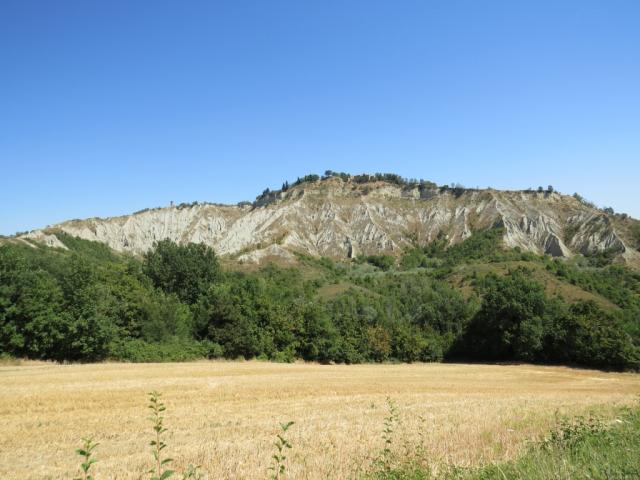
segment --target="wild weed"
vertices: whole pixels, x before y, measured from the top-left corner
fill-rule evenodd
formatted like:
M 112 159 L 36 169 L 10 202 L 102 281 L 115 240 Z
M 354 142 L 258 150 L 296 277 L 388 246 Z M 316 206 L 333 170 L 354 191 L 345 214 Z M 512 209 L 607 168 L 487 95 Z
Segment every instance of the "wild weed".
M 592 435 L 600 433 L 606 430 L 606 426 L 601 419 L 592 416 L 588 417 L 579 417 L 569 420 L 570 419 L 558 418 L 556 415 L 556 428 L 552 431 L 550 435 L 542 445 L 546 447 L 573 447 L 575 444 Z
M 150 444 L 155 462 L 155 466 L 147 472 L 152 475 L 150 480 L 165 480 L 173 476 L 175 472 L 165 467 L 174 460 L 170 458 L 162 458 L 162 452 L 166 447 L 166 443 L 162 440 L 162 436 L 167 430 L 164 426 L 164 417 L 162 414 L 166 409 L 164 403 L 160 400 L 161 394 L 155 391 L 149 394 L 149 403 L 148 408 L 152 410 L 149 420 L 153 422 L 153 428 L 155 435 Z M 84 475 L 73 480 L 94 480 L 94 478 L 90 473 L 90 467 L 98 461 L 93 457 L 94 450 L 99 444 L 93 442 L 92 438 L 84 438 L 82 448 L 76 450 L 76 453 L 84 458 L 81 468 Z M 182 476 L 182 480 L 204 480 L 204 475 L 200 470 L 200 466 L 195 466 L 190 464 Z
M 276 448 L 276 453 L 272 456 L 273 464 L 269 469 L 272 472 L 270 476 L 270 480 L 278 480 L 284 478 L 286 475 L 286 469 L 285 462 L 287 457 L 285 456 L 287 450 L 292 448 L 290 441 L 286 438 L 286 434 L 289 429 L 294 423 L 293 421 L 288 421 L 290 422 L 280 424 L 281 432 L 277 434 L 277 438 L 274 444 Z
M 392 452 L 391 448 L 394 440 L 394 432 L 399 421 L 399 410 L 394 400 L 389 397 L 386 400 L 388 414 L 384 421 L 384 426 L 382 434 L 382 438 L 384 442 L 383 450 L 379 454 L 375 462 L 375 464 L 379 471 L 384 474 L 388 474 L 392 468 Z
M 148 407 L 152 412 L 149 419 L 153 424 L 153 428 L 155 435 L 150 444 L 155 462 L 155 466 L 148 472 L 152 475 L 150 480 L 165 480 L 169 478 L 174 474 L 174 470 L 164 468 L 173 461 L 171 458 L 162 458 L 162 452 L 166 447 L 166 443 L 162 440 L 162 436 L 167 430 L 164 426 L 164 417 L 162 414 L 166 409 L 164 403 L 160 400 L 161 394 L 155 391 L 149 393 L 149 403 Z
M 402 424 L 399 409 L 394 400 L 388 397 L 386 400 L 388 413 L 384 421 L 382 436 L 384 446 L 373 463 L 373 470 L 366 474 L 361 478 L 380 480 L 427 480 L 432 478 L 431 468 L 427 465 L 425 439 L 425 418 L 419 415 L 420 427 L 418 432 L 419 440 L 418 445 L 413 445 L 405 438 L 402 443 L 402 453 L 392 446 L 396 443 L 397 434 L 401 431 Z
M 191 464 L 189 464 L 186 471 L 183 474 L 183 480 L 203 480 L 204 478 L 204 474 L 200 471 L 200 467 L 198 466 L 194 466 Z
M 417 460 L 426 465 L 427 461 L 427 455 L 425 443 L 425 430 L 426 420 L 424 416 L 420 415 L 418 417 L 419 422 L 418 435 L 419 438 L 415 453 Z
M 88 437 L 83 439 L 83 444 L 82 448 L 77 449 L 76 452 L 79 456 L 83 457 L 83 462 L 81 463 L 82 477 L 78 477 L 73 480 L 94 480 L 94 477 L 90 474 L 90 470 L 92 465 L 98 461 L 93 457 L 94 453 L 94 449 L 100 444 L 94 443 L 92 438 Z

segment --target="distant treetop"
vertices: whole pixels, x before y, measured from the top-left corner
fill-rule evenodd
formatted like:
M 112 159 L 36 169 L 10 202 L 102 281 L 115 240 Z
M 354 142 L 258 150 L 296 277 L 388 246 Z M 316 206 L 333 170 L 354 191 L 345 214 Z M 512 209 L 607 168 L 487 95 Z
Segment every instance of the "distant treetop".
M 374 182 L 384 182 L 408 189 L 417 188 L 421 190 L 438 190 L 442 193 L 448 192 L 457 198 L 468 191 L 476 191 L 480 188 L 469 188 L 455 181 L 450 184 L 438 185 L 430 180 L 403 177 L 394 173 L 379 173 L 369 174 L 365 173 L 353 175 L 349 173 L 326 170 L 322 176 L 312 173 L 297 178 L 294 182 L 284 181 L 280 190 L 273 190 L 266 188 L 251 205 L 258 206 L 267 204 L 277 199 L 279 194 L 287 191 L 293 187 L 308 183 L 322 182 L 329 179 L 338 178 L 345 182 L 351 182 L 357 184 L 364 184 Z M 546 187 L 538 186 L 536 190 L 529 188 L 519 191 L 530 194 L 543 194 L 547 196 L 554 193 L 559 193 L 551 184 Z M 585 206 L 600 210 L 611 215 L 616 214 L 612 208 L 600 208 L 577 193 L 573 193 L 573 197 Z M 626 219 L 626 214 L 617 214 Z M 241 202 L 246 204 L 249 202 Z
M 364 173 L 355 175 L 344 172 L 339 172 L 331 170 L 326 170 L 322 176 L 315 174 L 308 174 L 298 178 L 292 183 L 284 181 L 280 190 L 275 190 L 265 189 L 262 194 L 257 197 L 254 205 L 262 205 L 276 199 L 281 192 L 286 192 L 291 188 L 306 183 L 313 183 L 334 178 L 339 178 L 346 182 L 352 182 L 358 184 L 364 184 L 374 182 L 384 182 L 406 188 L 418 188 L 421 190 L 438 190 L 441 192 L 449 192 L 457 197 L 470 190 L 478 190 L 466 187 L 460 183 L 456 182 L 439 186 L 435 183 L 429 180 L 413 178 L 407 178 L 394 173 L 378 173 L 370 174 Z M 550 194 L 555 192 L 554 186 L 549 185 L 545 190 L 541 185 L 537 190 L 538 193 Z M 535 193 L 530 187 L 524 192 L 531 193 Z
M 422 190 L 448 189 L 448 186 L 440 187 L 435 183 L 424 179 L 406 178 L 394 173 L 386 173 L 362 174 L 354 175 L 344 172 L 337 172 L 330 170 L 326 170 L 323 176 L 316 174 L 309 174 L 297 178 L 294 182 L 290 183 L 287 181 L 283 182 L 281 190 L 275 190 L 265 189 L 256 199 L 253 205 L 262 204 L 276 198 L 279 193 L 288 191 L 291 188 L 306 183 L 312 183 L 320 181 L 324 181 L 333 178 L 339 178 L 344 181 L 362 184 L 373 182 L 385 182 L 407 188 L 419 188 Z M 465 189 L 459 184 L 457 184 L 460 188 Z

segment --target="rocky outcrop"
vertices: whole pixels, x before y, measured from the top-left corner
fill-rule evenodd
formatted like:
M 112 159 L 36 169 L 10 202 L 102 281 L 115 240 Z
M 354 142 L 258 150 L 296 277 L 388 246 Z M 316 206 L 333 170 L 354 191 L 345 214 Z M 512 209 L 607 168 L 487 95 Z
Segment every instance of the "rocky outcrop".
M 36 230 L 21 236 L 19 239 L 30 245 L 29 241 L 33 241 L 44 244 L 50 247 L 60 248 L 67 249 L 67 248 L 55 235 L 50 233 L 46 233 L 41 230 Z
M 383 252 L 395 254 L 414 242 L 425 244 L 444 234 L 451 244 L 469 238 L 473 231 L 499 226 L 504 228 L 504 245 L 540 254 L 567 257 L 577 253 L 589 254 L 613 249 L 622 260 L 634 263 L 640 257 L 624 225 L 635 220 L 617 218 L 559 193 L 485 190 L 453 191 L 449 190 L 409 188 L 383 182 L 359 184 L 337 178 L 327 180 L 303 183 L 284 192 L 272 192 L 253 205 L 232 206 L 203 204 L 153 209 L 126 216 L 70 221 L 28 234 L 28 238 L 55 246 L 62 246 L 51 233 L 57 229 L 88 240 L 103 242 L 117 251 L 140 254 L 150 249 L 157 240 L 168 239 L 181 243 L 192 242 L 210 245 L 221 255 L 247 262 L 257 262 L 277 258 L 292 262 L 292 252 L 299 251 L 313 255 L 345 258 Z

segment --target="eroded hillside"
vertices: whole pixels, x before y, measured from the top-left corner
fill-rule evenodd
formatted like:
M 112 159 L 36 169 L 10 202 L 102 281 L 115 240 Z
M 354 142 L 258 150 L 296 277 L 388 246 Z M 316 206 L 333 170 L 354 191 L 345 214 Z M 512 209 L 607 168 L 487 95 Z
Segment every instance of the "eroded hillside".
M 382 253 L 397 253 L 413 243 L 426 244 L 439 237 L 453 245 L 469 237 L 473 231 L 499 226 L 504 228 L 504 245 L 539 254 L 566 257 L 579 253 L 615 252 L 617 260 L 635 266 L 640 265 L 639 241 L 631 231 L 640 223 L 626 216 L 612 215 L 569 196 L 547 191 L 509 191 L 439 188 L 432 184 L 427 189 L 422 185 L 399 185 L 382 181 L 359 183 L 338 176 L 320 180 L 303 182 L 284 191 L 270 192 L 251 204 L 230 205 L 196 204 L 150 209 L 126 216 L 69 221 L 24 235 L 20 238 L 42 241 L 52 246 L 64 247 L 51 233 L 59 230 L 84 239 L 101 242 L 118 251 L 138 254 L 148 251 L 156 240 L 170 239 L 179 243 L 195 242 L 212 246 L 218 254 L 246 262 L 260 262 L 267 259 L 293 260 L 296 251 L 316 256 L 343 258 Z

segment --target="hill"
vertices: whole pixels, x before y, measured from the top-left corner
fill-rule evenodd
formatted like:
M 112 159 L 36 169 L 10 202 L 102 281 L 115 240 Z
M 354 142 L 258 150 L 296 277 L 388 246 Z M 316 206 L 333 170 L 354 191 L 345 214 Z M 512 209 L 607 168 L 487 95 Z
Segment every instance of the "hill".
M 66 222 L 54 227 L 5 239 L 0 246 L 0 355 L 64 361 L 97 361 L 107 359 L 134 361 L 171 361 L 198 358 L 251 358 L 346 363 L 402 361 L 519 361 L 592 366 L 607 369 L 637 369 L 640 365 L 640 273 L 637 268 L 636 220 L 596 209 L 577 198 L 551 192 L 501 192 L 446 188 L 392 177 L 356 177 L 332 175 L 327 178 L 305 178 L 276 192 L 265 191 L 254 204 L 236 206 L 186 205 L 150 210 L 125 217 Z
M 18 236 L 20 240 L 34 240 L 63 248 L 52 234 L 59 231 L 84 239 L 104 243 L 116 251 L 140 254 L 148 251 L 157 240 L 169 239 L 178 243 L 200 243 L 214 248 L 218 255 L 243 262 L 255 263 L 295 261 L 295 252 L 338 259 L 378 254 L 400 255 L 407 247 L 426 245 L 444 237 L 448 246 L 460 243 L 475 232 L 497 227 L 503 227 L 503 243 L 507 247 L 534 253 L 569 258 L 577 254 L 592 255 L 607 253 L 617 262 L 640 268 L 640 222 L 626 216 L 595 208 L 579 196 L 562 195 L 552 190 L 507 191 L 468 189 L 461 187 L 438 186 L 428 181 L 406 180 L 391 174 L 354 176 L 329 172 L 328 176 L 309 175 L 291 185 L 285 182 L 282 190 L 264 192 L 253 203 L 243 202 L 237 205 L 196 203 L 150 209 L 120 217 L 73 220 Z

